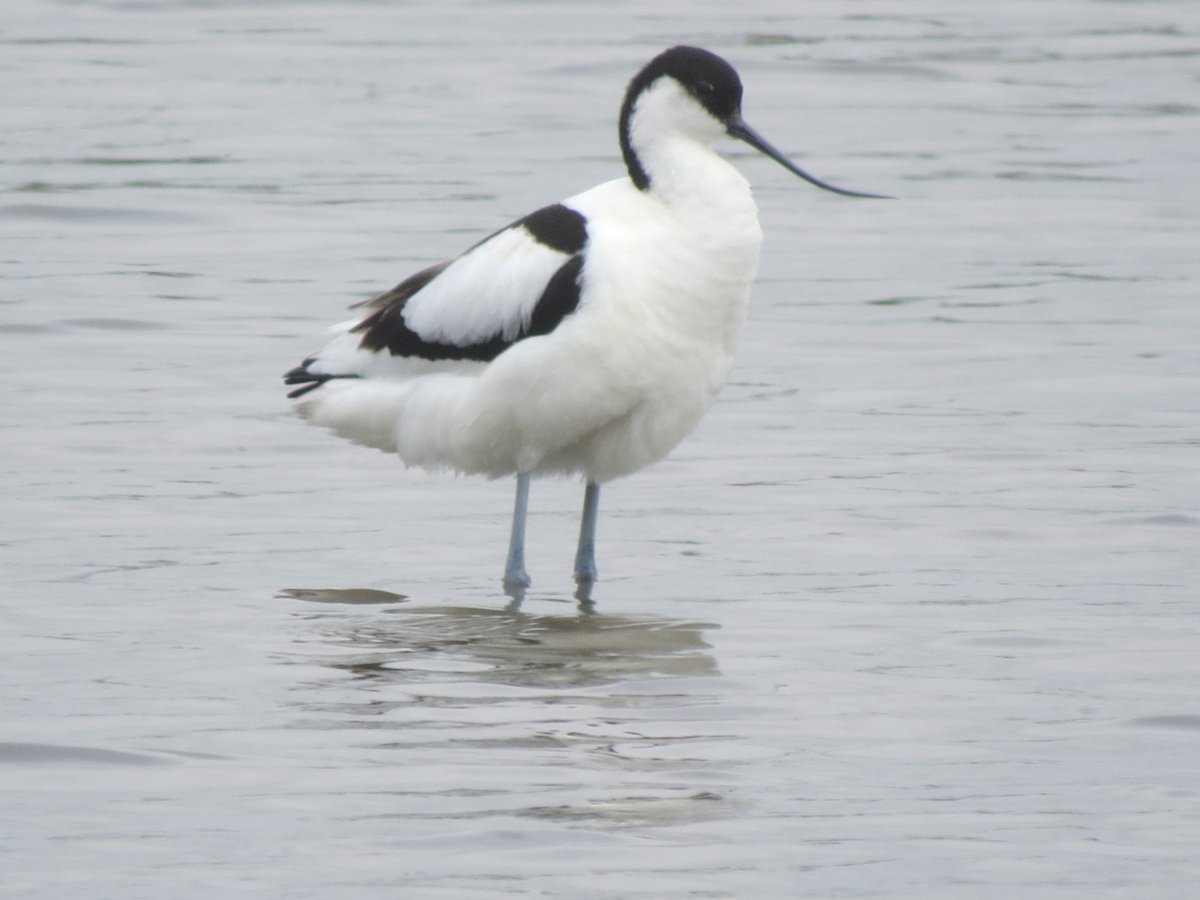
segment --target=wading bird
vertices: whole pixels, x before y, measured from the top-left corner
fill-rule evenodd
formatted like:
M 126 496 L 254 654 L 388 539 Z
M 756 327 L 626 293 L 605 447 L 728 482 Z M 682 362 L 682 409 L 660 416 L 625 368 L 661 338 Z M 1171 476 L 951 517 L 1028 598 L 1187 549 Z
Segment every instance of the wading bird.
M 494 477 L 515 475 L 518 484 L 503 586 L 518 599 L 531 582 L 523 561 L 530 478 L 536 475 L 581 475 L 586 485 L 574 571 L 579 599 L 587 599 L 597 575 L 594 547 L 600 485 L 661 459 L 695 426 L 727 379 L 758 262 L 762 236 L 748 181 L 709 146 L 722 137 L 739 139 L 819 188 L 854 197 L 881 197 L 837 188 L 803 172 L 742 120 L 742 81 L 727 61 L 703 49 L 679 46 L 655 56 L 629 83 L 619 115 L 619 141 L 627 175 L 531 213 L 483 240 L 458 257 L 429 267 L 358 307 L 358 317 L 338 327 L 334 341 L 285 375 L 296 410 L 310 422 L 360 444 L 397 454 L 407 465 Z

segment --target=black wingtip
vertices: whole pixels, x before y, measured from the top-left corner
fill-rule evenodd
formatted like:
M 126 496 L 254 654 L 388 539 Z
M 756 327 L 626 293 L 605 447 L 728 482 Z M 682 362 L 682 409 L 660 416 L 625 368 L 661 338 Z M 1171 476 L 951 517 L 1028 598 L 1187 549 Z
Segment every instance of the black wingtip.
M 321 386 L 328 379 L 312 379 L 311 383 L 306 384 L 300 388 L 290 391 L 286 395 L 288 399 L 297 399 L 314 390 Z
M 292 369 L 284 374 L 283 378 L 284 384 L 292 384 L 301 383 L 309 380 L 313 377 L 307 371 L 304 365 Z
M 308 358 L 301 365 L 288 371 L 283 377 L 284 383 L 288 385 L 302 385 L 287 394 L 288 399 L 296 399 L 322 386 L 329 380 L 343 378 L 360 378 L 358 374 L 319 374 L 310 372 L 307 367 L 314 362 L 316 358 Z

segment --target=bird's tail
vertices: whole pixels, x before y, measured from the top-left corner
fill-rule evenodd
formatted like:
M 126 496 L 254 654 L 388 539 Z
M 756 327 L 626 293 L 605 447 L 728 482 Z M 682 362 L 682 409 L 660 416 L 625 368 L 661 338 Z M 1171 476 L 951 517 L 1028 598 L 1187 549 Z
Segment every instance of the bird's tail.
M 329 429 L 343 439 L 387 452 L 397 452 L 396 430 L 412 387 L 404 382 L 358 378 L 351 376 L 316 376 L 313 380 L 299 383 L 303 385 L 291 394 L 294 410 L 311 424 Z

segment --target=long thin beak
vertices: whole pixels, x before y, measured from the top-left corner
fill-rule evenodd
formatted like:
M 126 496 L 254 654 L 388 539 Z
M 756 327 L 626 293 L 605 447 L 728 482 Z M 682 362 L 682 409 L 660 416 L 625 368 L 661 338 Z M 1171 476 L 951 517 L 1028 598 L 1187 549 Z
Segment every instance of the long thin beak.
M 878 199 L 893 199 L 885 195 L 853 191 L 837 187 L 821 180 L 807 173 L 798 167 L 754 130 L 739 118 L 727 127 L 727 134 L 744 142 L 777 162 L 797 176 L 822 189 L 845 196 Z

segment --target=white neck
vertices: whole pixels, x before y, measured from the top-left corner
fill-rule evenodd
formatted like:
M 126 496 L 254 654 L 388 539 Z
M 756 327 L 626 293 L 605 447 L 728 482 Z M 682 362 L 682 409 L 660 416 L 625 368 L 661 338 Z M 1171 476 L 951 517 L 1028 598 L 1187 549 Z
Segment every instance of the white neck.
M 749 185 L 736 169 L 711 149 L 710 144 L 725 135 L 724 127 L 686 93 L 674 79 L 664 77 L 655 82 L 640 95 L 634 105 L 628 125 L 629 143 L 649 181 L 648 191 L 671 206 L 685 208 L 711 208 L 714 213 L 723 214 L 723 208 L 730 205 L 743 208 L 749 197 Z

